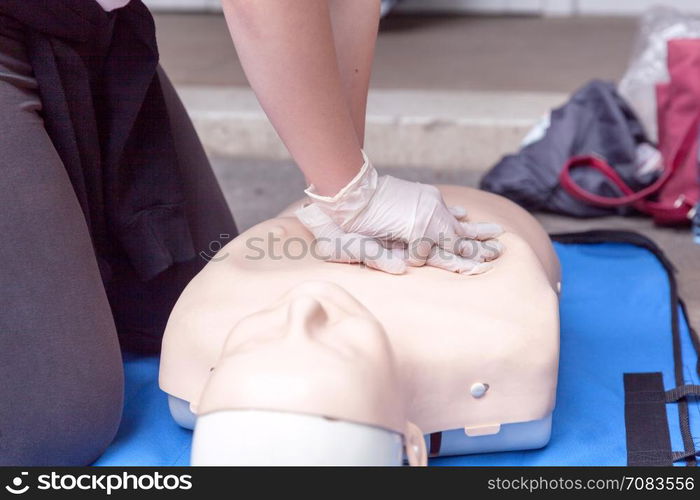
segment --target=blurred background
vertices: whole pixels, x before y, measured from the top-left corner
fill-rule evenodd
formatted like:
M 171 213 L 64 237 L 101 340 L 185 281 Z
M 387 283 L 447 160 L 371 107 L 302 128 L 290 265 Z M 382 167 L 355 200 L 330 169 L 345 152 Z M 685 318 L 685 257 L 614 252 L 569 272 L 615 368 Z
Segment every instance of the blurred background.
M 381 171 L 417 181 L 478 186 L 480 178 L 505 155 L 517 152 L 528 131 L 550 110 L 565 103 L 573 92 L 595 78 L 618 83 L 629 67 L 639 36 L 640 16 L 655 4 L 672 8 L 689 19 L 700 14 L 700 2 L 693 0 L 407 0 L 385 3 L 386 14 L 381 23 L 368 106 L 366 150 Z M 242 230 L 273 215 L 303 194 L 304 181 L 265 117 L 245 79 L 220 11 L 219 0 L 146 0 L 155 15 L 162 63 L 177 87 L 210 156 L 238 224 Z M 631 229 L 645 234 L 661 245 L 681 270 L 681 295 L 700 312 L 700 266 L 693 265 L 700 253 L 688 228 L 658 228 L 646 217 L 573 218 L 558 214 L 538 213 L 537 218 L 552 232 L 602 228 Z

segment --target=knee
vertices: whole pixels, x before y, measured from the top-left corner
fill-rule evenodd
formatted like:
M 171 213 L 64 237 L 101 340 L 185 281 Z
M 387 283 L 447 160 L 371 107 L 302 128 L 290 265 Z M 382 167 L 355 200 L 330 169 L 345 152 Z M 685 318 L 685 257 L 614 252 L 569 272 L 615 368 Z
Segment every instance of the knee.
M 3 404 L 0 410 L 0 465 L 27 466 L 79 466 L 88 465 L 96 460 L 113 440 L 119 426 L 123 404 L 123 377 L 121 360 L 117 363 L 107 363 L 100 367 L 91 362 L 88 370 L 83 371 L 79 365 L 66 366 L 62 373 L 57 373 L 52 379 L 19 381 L 10 390 L 9 399 L 4 399 L 8 404 Z

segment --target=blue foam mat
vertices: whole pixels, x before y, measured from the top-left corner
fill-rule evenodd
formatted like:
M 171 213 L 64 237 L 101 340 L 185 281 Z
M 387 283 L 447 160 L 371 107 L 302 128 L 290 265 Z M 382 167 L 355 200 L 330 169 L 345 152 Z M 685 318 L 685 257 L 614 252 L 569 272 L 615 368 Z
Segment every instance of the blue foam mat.
M 555 244 L 563 269 L 563 287 L 561 299 L 561 351 L 557 402 L 553 418 L 553 433 L 549 445 L 538 450 L 486 454 L 432 459 L 432 465 L 625 465 L 626 460 L 622 374 L 626 372 L 661 371 L 667 388 L 674 386 L 668 279 L 664 269 L 653 254 L 644 249 L 626 244 L 605 243 L 601 244 Z M 125 359 L 126 396 L 123 420 L 116 439 L 95 465 L 121 465 L 163 466 L 189 464 L 191 432 L 180 428 L 170 417 L 166 396 L 157 387 L 158 359 L 153 357 L 129 357 Z M 685 318 L 681 315 L 681 332 L 686 382 L 698 384 L 694 354 Z M 667 405 L 674 450 L 683 450 L 675 405 Z M 691 426 L 696 440 L 696 446 L 700 446 L 700 405 L 696 400 L 690 403 Z

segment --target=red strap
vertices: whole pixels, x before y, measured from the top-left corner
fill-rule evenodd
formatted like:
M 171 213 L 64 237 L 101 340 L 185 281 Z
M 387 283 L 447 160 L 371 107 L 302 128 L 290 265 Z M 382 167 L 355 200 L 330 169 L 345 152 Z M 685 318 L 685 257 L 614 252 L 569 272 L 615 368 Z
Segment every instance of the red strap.
M 589 156 L 571 158 L 564 167 L 560 175 L 560 183 L 572 196 L 591 204 L 606 207 L 629 205 L 654 216 L 655 220 L 684 220 L 689 210 L 697 201 L 697 136 L 700 117 L 700 107 L 698 99 L 700 95 L 700 85 L 697 76 L 700 65 L 700 39 L 675 39 L 668 42 L 668 67 L 671 77 L 669 83 L 657 85 L 657 113 L 659 133 L 659 148 L 664 160 L 665 168 L 661 176 L 651 185 L 635 193 L 629 187 L 611 166 L 601 158 Z M 611 181 L 622 191 L 622 197 L 605 197 L 588 192 L 574 182 L 570 174 L 570 169 L 585 166 L 594 168 Z M 659 193 L 657 202 L 645 199 L 662 189 L 673 176 L 666 191 Z M 693 194 L 688 201 L 683 199 L 685 192 Z
M 614 207 L 633 204 L 642 210 L 643 199 L 656 192 L 668 181 L 674 168 L 666 168 L 661 176 L 653 183 L 640 191 L 634 192 L 607 162 L 598 156 L 575 156 L 568 160 L 560 174 L 560 183 L 572 196 L 591 204 L 604 207 Z M 599 171 L 619 188 L 623 194 L 618 197 L 608 197 L 595 194 L 585 190 L 574 181 L 570 173 L 571 169 L 584 166 L 589 167 Z

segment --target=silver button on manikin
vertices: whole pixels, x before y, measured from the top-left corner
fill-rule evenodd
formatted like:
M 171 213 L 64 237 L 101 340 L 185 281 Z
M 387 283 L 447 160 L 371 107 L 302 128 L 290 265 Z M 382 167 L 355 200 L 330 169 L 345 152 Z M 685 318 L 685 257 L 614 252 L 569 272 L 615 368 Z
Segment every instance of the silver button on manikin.
M 487 391 L 489 387 L 489 385 L 484 383 L 478 382 L 476 383 L 475 383 L 471 386 L 470 391 L 473 397 L 477 398 L 481 398 Z

